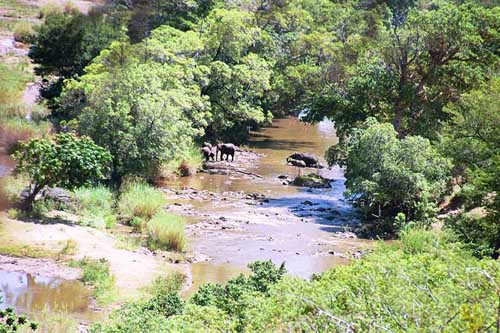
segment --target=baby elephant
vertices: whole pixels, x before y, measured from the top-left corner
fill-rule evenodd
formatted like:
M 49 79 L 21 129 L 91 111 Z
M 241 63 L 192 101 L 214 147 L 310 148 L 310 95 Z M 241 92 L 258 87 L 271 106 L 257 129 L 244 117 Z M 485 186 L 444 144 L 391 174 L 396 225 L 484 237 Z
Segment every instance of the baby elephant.
M 236 145 L 229 143 L 223 143 L 221 144 L 217 144 L 216 149 L 217 147 L 216 154 L 216 160 L 218 160 L 219 153 L 220 151 L 220 156 L 221 160 L 224 160 L 223 156 L 226 155 L 226 161 L 230 160 L 229 159 L 229 156 L 231 156 L 231 161 L 234 161 L 234 157 L 236 149 Z
M 201 148 L 201 152 L 206 161 L 213 160 L 215 159 L 215 155 L 212 149 L 206 146 Z
M 305 153 L 299 153 L 295 152 L 297 153 L 292 154 L 287 158 L 287 162 L 291 161 L 289 160 L 294 160 L 303 161 L 307 167 L 320 168 L 322 167 L 317 157 L 311 154 Z

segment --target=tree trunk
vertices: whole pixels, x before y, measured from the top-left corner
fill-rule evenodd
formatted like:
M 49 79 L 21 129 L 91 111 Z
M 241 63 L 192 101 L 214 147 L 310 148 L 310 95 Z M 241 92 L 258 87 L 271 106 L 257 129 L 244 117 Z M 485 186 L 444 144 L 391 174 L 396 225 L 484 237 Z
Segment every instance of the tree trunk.
M 32 210 L 33 206 L 33 202 L 34 202 L 36 197 L 41 190 L 45 187 L 45 184 L 35 184 L 34 187 L 33 191 L 28 195 L 21 205 L 22 210 L 30 212 Z

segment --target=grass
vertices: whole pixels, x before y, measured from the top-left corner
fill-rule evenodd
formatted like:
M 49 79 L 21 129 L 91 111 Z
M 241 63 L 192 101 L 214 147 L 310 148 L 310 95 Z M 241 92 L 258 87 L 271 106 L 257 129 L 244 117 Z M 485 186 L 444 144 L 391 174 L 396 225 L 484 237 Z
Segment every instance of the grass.
M 112 303 L 116 299 L 117 293 L 115 285 L 115 278 L 111 275 L 108 261 L 105 259 L 92 259 L 86 257 L 78 261 L 71 261 L 69 266 L 81 268 L 83 271 L 82 281 L 93 288 L 93 295 L 99 304 L 103 305 Z
M 151 284 L 145 288 L 145 291 L 153 296 L 160 295 L 167 295 L 167 294 L 179 292 L 186 280 L 186 276 L 179 272 L 169 273 L 167 276 L 159 276 L 153 280 Z
M 161 249 L 162 250 L 167 250 L 182 251 L 185 249 L 187 241 L 185 231 L 185 222 L 182 217 L 172 214 L 164 212 L 160 212 L 147 223 L 148 247 L 153 250 Z
M 14 38 L 17 42 L 25 43 L 29 43 L 32 41 L 34 34 L 33 25 L 29 22 L 23 21 L 19 21 L 16 25 L 13 32 Z
M 30 315 L 30 320 L 32 320 L 38 324 L 37 330 L 33 330 L 28 327 L 23 327 L 18 330 L 19 333 L 35 333 L 58 332 L 78 332 L 79 327 L 77 320 L 68 313 L 60 312 L 52 312 L 50 308 L 45 307 L 41 312 L 35 312 Z
M 60 255 L 74 255 L 78 253 L 78 244 L 75 240 L 69 239 L 65 242 L 63 243 L 64 245 L 60 252 Z
M 22 96 L 27 83 L 33 79 L 33 74 L 27 71 L 27 68 L 23 68 L 20 66 L 11 66 L 4 64 L 0 64 L 0 76 L 3 80 L 0 80 L 0 105 L 8 105 L 12 104 L 17 103 Z
M 45 121 L 37 123 L 35 122 L 30 122 L 23 118 L 1 119 L 0 117 L 0 147 L 4 147 L 10 154 L 14 151 L 19 141 L 26 141 L 36 137 L 47 137 L 51 129 L 51 124 Z
M 113 227 L 116 223 L 116 218 L 113 207 L 115 199 L 113 193 L 107 188 L 103 186 L 96 186 L 98 187 L 79 188 L 74 193 L 74 197 L 77 201 L 76 208 L 76 213 L 82 216 L 82 224 L 94 227 L 100 229 L 106 228 L 108 229 Z
M 139 237 L 128 236 L 122 235 L 117 235 L 116 238 L 116 244 L 115 246 L 116 248 L 130 251 L 134 251 L 139 249 L 143 244 L 142 243 L 142 239 Z
M 57 257 L 58 252 L 41 247 L 24 244 L 0 244 L 0 254 L 16 257 L 42 258 L 53 258 Z
M 161 208 L 165 202 L 162 192 L 147 184 L 139 182 L 140 183 L 135 183 L 127 184 L 124 194 L 122 193 L 119 201 L 118 208 L 120 215 L 124 217 L 129 223 L 135 218 L 147 220 L 151 219 Z

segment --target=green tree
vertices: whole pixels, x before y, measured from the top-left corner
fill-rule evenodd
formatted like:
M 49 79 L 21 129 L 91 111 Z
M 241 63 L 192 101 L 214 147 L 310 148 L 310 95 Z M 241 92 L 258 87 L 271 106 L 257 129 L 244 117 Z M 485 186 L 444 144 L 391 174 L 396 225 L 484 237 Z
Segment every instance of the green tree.
M 342 68 L 344 80 L 325 80 L 324 93 L 313 99 L 311 109 L 319 118 L 326 115 L 336 122 L 341 134 L 348 134 L 350 128 L 356 127 L 368 117 L 373 116 L 379 120 L 391 122 L 400 136 L 416 134 L 434 138 L 449 116 L 443 109 L 448 103 L 458 99 L 461 94 L 472 89 L 491 76 L 498 64 L 498 55 L 500 8 L 487 8 L 471 3 L 458 5 L 444 2 L 434 6 L 427 6 L 423 9 L 411 9 L 401 22 L 395 22 L 391 15 L 386 18 L 386 25 L 381 33 L 378 42 L 359 55 L 355 65 Z
M 374 118 L 369 118 L 362 129 L 357 129 L 349 139 L 347 144 L 341 144 L 333 147 L 328 151 L 327 156 L 329 163 L 336 163 L 345 166 L 346 188 L 346 194 L 363 208 L 367 218 L 385 220 L 389 222 L 389 231 L 394 228 L 393 222 L 398 213 L 403 213 L 407 222 L 414 221 L 428 225 L 436 215 L 436 203 L 445 192 L 450 168 L 450 164 L 448 160 L 440 155 L 427 139 L 417 136 L 408 136 L 400 140 L 392 125 L 388 123 L 378 123 Z
M 89 185 L 105 178 L 109 170 L 108 165 L 111 160 L 111 155 L 103 148 L 96 145 L 89 137 L 78 137 L 71 133 L 62 133 L 55 136 L 54 142 L 44 139 L 34 139 L 26 143 L 21 143 L 18 151 L 14 155 L 17 162 L 16 172 L 26 174 L 30 181 L 29 192 L 23 204 L 23 209 L 30 210 L 36 197 L 45 186 L 59 186 L 70 189 L 77 187 Z
M 87 74 L 78 81 L 74 80 L 68 83 L 63 97 L 85 96 L 82 104 L 78 106 L 78 128 L 82 133 L 91 137 L 98 144 L 110 151 L 113 157 L 112 168 L 112 181 L 119 183 L 124 175 L 131 174 L 148 176 L 155 172 L 161 164 L 177 156 L 191 145 L 193 137 L 202 134 L 206 122 L 205 117 L 207 105 L 206 99 L 201 96 L 200 89 L 194 80 L 192 69 L 174 62 L 182 63 L 182 57 L 169 54 L 177 60 L 170 63 L 147 62 L 143 63 L 129 51 L 127 42 L 116 42 L 107 50 L 103 51 L 87 69 Z M 156 50 L 156 57 L 161 52 Z M 78 104 L 71 101 L 70 105 Z
M 497 77 L 491 81 L 484 84 L 481 88 L 464 95 L 458 102 L 451 105 L 446 109 L 453 117 L 448 125 L 444 139 L 443 146 L 454 159 L 456 165 L 459 170 L 465 170 L 465 182 L 460 195 L 464 200 L 464 210 L 470 210 L 477 208 L 485 210 L 478 215 L 467 213 L 449 219 L 448 223 L 453 228 L 463 241 L 473 248 L 478 255 L 487 255 L 499 258 L 500 242 L 500 183 L 499 177 L 500 171 L 500 108 L 498 103 L 500 96 L 500 78 Z
M 74 9 L 70 11 L 62 13 L 56 12 L 48 15 L 41 26 L 37 28 L 36 34 L 29 55 L 36 65 L 35 69 L 38 74 L 44 77 L 56 76 L 57 80 L 53 82 L 42 91 L 42 95 L 51 101 L 61 93 L 63 80 L 74 76 L 83 74 L 83 70 L 99 52 L 120 36 L 121 32 L 120 22 L 116 22 L 99 10 L 91 10 L 87 16 Z M 49 105 L 55 107 L 54 103 Z

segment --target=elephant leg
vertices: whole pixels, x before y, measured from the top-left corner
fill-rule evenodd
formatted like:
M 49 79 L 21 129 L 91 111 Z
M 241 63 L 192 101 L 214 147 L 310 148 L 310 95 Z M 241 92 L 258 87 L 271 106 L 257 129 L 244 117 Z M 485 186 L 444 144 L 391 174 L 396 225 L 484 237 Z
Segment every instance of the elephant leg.
M 231 154 L 231 161 L 234 162 L 234 154 L 235 153 Z

